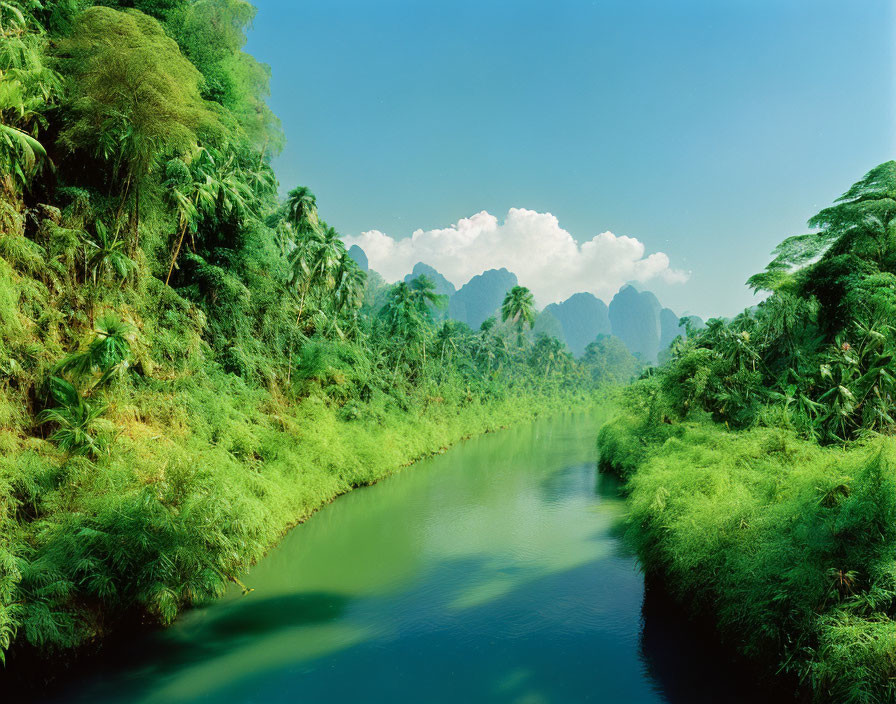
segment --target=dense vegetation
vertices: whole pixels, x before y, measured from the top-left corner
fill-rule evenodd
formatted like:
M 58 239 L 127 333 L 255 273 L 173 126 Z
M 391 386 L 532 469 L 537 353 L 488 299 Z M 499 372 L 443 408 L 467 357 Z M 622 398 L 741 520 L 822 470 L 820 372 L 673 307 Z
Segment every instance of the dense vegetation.
M 623 414 L 602 429 L 599 438 L 604 465 L 625 477 L 631 497 L 630 530 L 647 570 L 662 575 L 674 591 L 700 611 L 713 614 L 726 637 L 773 671 L 790 673 L 821 702 L 896 702 L 896 444 L 893 439 L 896 327 L 896 161 L 877 166 L 837 201 L 810 220 L 813 232 L 784 240 L 766 270 L 750 279 L 749 286 L 771 293 L 763 303 L 731 320 L 710 320 L 705 328 L 675 342 L 669 363 L 648 373 L 626 391 Z
M 124 613 L 169 623 L 183 606 L 217 594 L 292 525 L 335 496 L 463 437 L 588 398 L 588 388 L 634 372 L 630 355 L 576 361 L 556 339 L 524 335 L 533 318 L 531 293 L 522 288 L 507 302 L 503 322 L 491 317 L 477 330 L 442 317 L 443 299 L 425 276 L 387 287 L 373 271 L 368 275 L 348 256 L 338 233 L 321 219 L 313 193 L 301 186 L 281 202 L 269 160 L 283 142 L 278 123 L 266 105 L 268 70 L 241 50 L 254 9 L 244 0 L 109 0 L 98 6 L 78 0 L 0 1 L 0 629 L 0 657 L 29 648 L 45 651 L 79 646 L 104 634 Z

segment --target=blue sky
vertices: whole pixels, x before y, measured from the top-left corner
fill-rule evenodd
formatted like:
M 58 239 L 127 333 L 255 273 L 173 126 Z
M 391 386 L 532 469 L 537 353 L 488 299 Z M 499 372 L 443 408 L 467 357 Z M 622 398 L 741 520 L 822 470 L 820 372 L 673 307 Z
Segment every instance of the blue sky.
M 664 252 L 672 269 L 691 273 L 685 284 L 676 276 L 658 276 L 644 284 L 678 312 L 731 315 L 753 301 L 743 282 L 767 263 L 770 251 L 782 238 L 805 231 L 805 221 L 871 168 L 896 154 L 896 86 L 894 10 L 889 0 L 678 0 L 591 2 L 580 0 L 529 1 L 253 0 L 259 11 L 246 49 L 273 69 L 271 105 L 282 120 L 288 144 L 274 164 L 284 190 L 305 183 L 317 194 L 322 216 L 349 238 L 374 229 L 398 240 L 417 230 L 442 229 L 484 210 L 498 218 L 497 232 L 516 238 L 518 231 L 501 225 L 511 207 L 555 215 L 560 227 L 582 243 L 606 231 L 641 241 L 647 254 Z M 584 259 L 574 275 L 616 286 L 596 257 Z

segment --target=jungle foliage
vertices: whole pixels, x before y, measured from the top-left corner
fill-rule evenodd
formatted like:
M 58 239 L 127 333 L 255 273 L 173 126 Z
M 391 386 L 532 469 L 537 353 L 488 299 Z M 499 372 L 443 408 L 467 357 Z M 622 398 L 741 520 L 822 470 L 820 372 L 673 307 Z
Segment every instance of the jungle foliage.
M 814 232 L 784 240 L 765 271 L 749 279 L 748 286 L 771 293 L 762 303 L 731 320 L 716 319 L 674 343 L 669 363 L 650 371 L 626 390 L 621 415 L 601 429 L 599 437 L 603 466 L 625 477 L 631 497 L 630 531 L 646 569 L 662 575 L 673 590 L 698 611 L 714 615 L 724 636 L 772 672 L 788 673 L 820 702 L 896 702 L 896 572 L 894 416 L 896 329 L 896 161 L 877 166 L 833 204 L 808 221 Z
M 775 257 L 764 272 L 750 278 L 748 286 L 771 293 L 765 301 L 730 320 L 710 319 L 705 327 L 676 342 L 670 362 L 656 374 L 657 403 L 669 418 L 680 419 L 697 409 L 711 413 L 715 420 L 739 429 L 759 423 L 784 425 L 806 438 L 826 444 L 839 444 L 873 433 L 891 434 L 894 428 L 893 401 L 896 383 L 892 365 L 896 344 L 896 162 L 889 161 L 871 170 L 832 206 L 821 211 L 808 222 L 816 231 L 786 239 L 775 251 Z
M 523 338 L 521 325 L 532 320 L 531 293 L 512 303 L 514 327 L 490 321 L 479 330 L 432 316 L 444 303 L 425 277 L 393 286 L 361 270 L 347 254 L 338 232 L 321 218 L 312 192 L 300 186 L 281 201 L 269 159 L 283 144 L 279 124 L 266 105 L 269 71 L 241 50 L 255 9 L 243 0 L 110 0 L 97 4 L 76 0 L 1 0 L 0 5 L 0 657 L 30 648 L 50 653 L 99 639 L 126 613 L 168 624 L 183 607 L 217 594 L 292 525 L 335 496 L 471 434 L 574 403 L 605 379 L 601 368 L 575 361 L 557 340 Z

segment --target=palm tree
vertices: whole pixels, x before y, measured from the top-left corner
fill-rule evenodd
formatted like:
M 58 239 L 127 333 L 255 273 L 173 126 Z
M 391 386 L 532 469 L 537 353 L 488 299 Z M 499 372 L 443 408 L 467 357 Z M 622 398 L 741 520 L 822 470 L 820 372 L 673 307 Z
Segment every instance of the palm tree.
M 306 232 L 297 237 L 296 241 L 292 243 L 293 247 L 289 253 L 287 259 L 290 271 L 290 285 L 294 285 L 301 289 L 310 281 L 314 263 L 313 256 L 319 241 L 319 233 L 315 232 Z
M 295 246 L 287 257 L 290 270 L 290 287 L 294 286 L 299 299 L 296 321 L 296 328 L 301 324 L 307 297 L 315 279 L 316 250 L 320 243 L 320 234 L 317 228 L 299 227 L 289 224 L 298 234 Z M 289 347 L 289 365 L 287 373 L 287 386 L 291 380 L 292 359 L 294 340 L 294 335 L 291 331 Z M 290 222 L 295 219 L 291 214 L 286 222 Z
M 102 373 L 98 384 L 104 383 L 117 373 L 122 374 L 128 369 L 132 342 L 136 334 L 135 327 L 111 314 L 102 317 L 96 324 L 95 336 L 86 349 L 72 354 L 61 361 L 53 370 L 59 373 L 69 373 L 78 380 L 97 373 Z
M 83 455 L 96 456 L 104 450 L 105 444 L 101 438 L 97 437 L 97 421 L 106 409 L 105 405 L 89 401 L 82 396 L 72 384 L 58 377 L 51 377 L 50 382 L 51 395 L 58 405 L 54 408 L 43 410 L 38 417 L 39 424 L 54 423 L 56 428 L 49 438 L 62 450 L 70 455 Z
M 320 237 L 313 255 L 315 272 L 319 283 L 322 283 L 325 290 L 331 290 L 337 285 L 337 274 L 339 265 L 346 253 L 344 244 L 335 228 L 329 226 L 321 221 L 320 226 Z
M 280 251 L 281 256 L 285 258 L 288 250 L 295 246 L 292 226 L 284 219 L 276 217 L 269 220 L 269 225 L 274 233 L 274 238 Z
M 411 287 L 405 282 L 400 282 L 393 286 L 389 293 L 389 298 L 381 313 L 386 322 L 387 332 L 390 336 L 409 342 L 419 339 L 423 321 L 417 299 Z
M 296 320 L 296 327 L 301 325 L 309 295 L 317 300 L 316 312 L 330 319 L 335 327 L 337 314 L 350 301 L 360 301 L 363 289 L 362 273 L 349 275 L 350 267 L 344 244 L 338 232 L 317 217 L 314 197 L 307 188 L 302 187 L 292 190 L 287 206 L 287 218 L 298 235 L 296 246 L 288 257 L 291 271 L 290 284 L 295 286 L 299 297 L 299 307 Z M 335 311 L 325 311 L 325 302 L 335 290 L 336 295 L 333 300 Z M 290 361 L 292 358 L 292 339 L 290 339 Z
M 427 325 L 425 318 L 421 313 L 417 295 L 406 282 L 400 282 L 392 287 L 389 294 L 389 300 L 383 308 L 380 313 L 385 322 L 385 333 L 399 346 L 399 352 L 396 364 L 396 375 L 398 369 L 398 365 L 407 350 L 414 350 L 424 337 Z
M 504 364 L 508 362 L 510 358 L 510 351 L 505 337 L 501 335 L 493 335 L 488 338 L 489 348 L 489 360 L 496 362 L 496 368 L 499 372 L 503 368 Z
M 317 228 L 319 223 L 316 198 L 312 192 L 306 186 L 299 186 L 289 192 L 286 203 L 287 215 L 287 220 L 294 228 L 299 235 L 305 235 Z
M 175 159 L 168 163 L 167 169 L 169 177 L 165 182 L 166 192 L 172 203 L 176 212 L 179 226 L 179 236 L 173 252 L 165 283 L 168 285 L 174 268 L 188 227 L 195 228 L 199 213 L 196 207 L 195 198 L 198 191 L 195 181 L 190 176 L 190 171 L 184 162 L 179 159 Z M 172 172 L 179 172 L 174 178 Z M 188 178 L 178 178 L 184 175 Z
M 502 322 L 510 321 L 517 329 L 519 347 L 523 342 L 523 332 L 527 324 L 531 328 L 535 320 L 534 297 L 528 288 L 521 286 L 514 286 L 505 296 L 501 310 Z
M 174 250 L 166 279 L 166 284 L 170 281 L 186 232 L 196 233 L 200 218 L 234 212 L 241 216 L 253 211 L 255 195 L 246 184 L 243 172 L 235 162 L 233 153 L 227 159 L 221 152 L 205 147 L 197 147 L 193 152 L 189 165 L 177 157 L 167 163 L 165 187 L 172 205 L 177 214 L 180 231 L 177 243 Z
M 344 251 L 340 257 L 336 271 L 336 303 L 337 313 L 346 308 L 355 310 L 362 305 L 367 276 Z
M 289 258 L 291 273 L 290 283 L 296 286 L 299 293 L 299 310 L 296 324 L 300 325 L 304 312 L 307 298 L 313 289 L 318 289 L 319 299 L 323 294 L 336 288 L 339 282 L 340 267 L 346 254 L 344 245 L 337 231 L 323 223 L 319 223 L 316 227 L 299 229 L 300 237 L 296 247 L 290 254 Z
M 446 320 L 443 323 L 437 334 L 436 339 L 440 349 L 440 362 L 444 363 L 446 352 L 450 351 L 457 352 L 457 345 L 456 340 L 459 326 L 456 321 Z
M 102 222 L 95 223 L 96 239 L 85 239 L 85 246 L 91 249 L 93 253 L 88 256 L 87 265 L 91 271 L 93 283 L 96 284 L 98 276 L 114 272 L 120 279 L 126 279 L 136 266 L 133 260 L 129 258 L 125 252 L 125 243 L 118 234 L 112 235 Z
M 330 326 L 340 337 L 344 337 L 344 332 L 340 325 L 340 318 L 348 320 L 349 328 L 353 333 L 358 331 L 358 312 L 363 302 L 366 280 L 366 275 L 347 254 L 343 249 L 335 267 L 334 276 L 333 296 L 329 304 L 327 314 L 330 320 Z
M 410 281 L 410 287 L 413 296 L 416 301 L 421 314 L 428 320 L 432 320 L 432 312 L 430 306 L 440 309 L 442 309 L 447 305 L 448 297 L 445 295 L 436 293 L 435 283 L 426 275 L 421 275 Z
M 557 366 L 557 363 L 562 359 L 564 350 L 563 344 L 556 338 L 541 334 L 538 338 L 533 348 L 531 357 L 533 365 L 537 368 L 544 369 L 544 378 L 547 378 L 552 368 Z
M 423 321 L 429 324 L 433 322 L 431 306 L 442 309 L 447 303 L 447 296 L 436 293 L 435 284 L 430 278 L 421 274 L 410 282 L 410 294 Z M 423 363 L 426 364 L 426 330 L 425 327 L 422 341 Z

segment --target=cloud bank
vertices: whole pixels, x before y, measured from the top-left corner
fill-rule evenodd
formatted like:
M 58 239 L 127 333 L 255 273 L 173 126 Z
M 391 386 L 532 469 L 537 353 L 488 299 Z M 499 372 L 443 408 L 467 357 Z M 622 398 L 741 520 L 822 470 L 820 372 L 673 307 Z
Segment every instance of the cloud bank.
M 563 228 L 552 214 L 512 207 L 501 224 L 495 216 L 483 211 L 443 229 L 417 230 L 408 238 L 396 239 L 376 230 L 344 238 L 347 246 L 359 245 L 367 255 L 370 266 L 389 282 L 402 279 L 419 260 L 432 266 L 459 287 L 476 275 L 488 269 L 505 267 L 517 275 L 521 284 L 530 287 L 540 306 L 563 300 L 576 292 L 588 291 L 608 302 L 624 283 L 631 281 L 645 283 L 658 280 L 668 283 L 684 283 L 689 275 L 671 267 L 668 256 L 660 251 L 645 256 L 645 245 L 636 239 L 604 232 L 580 244 Z

